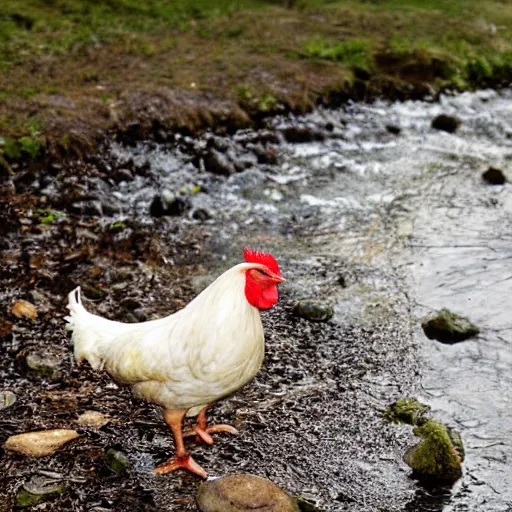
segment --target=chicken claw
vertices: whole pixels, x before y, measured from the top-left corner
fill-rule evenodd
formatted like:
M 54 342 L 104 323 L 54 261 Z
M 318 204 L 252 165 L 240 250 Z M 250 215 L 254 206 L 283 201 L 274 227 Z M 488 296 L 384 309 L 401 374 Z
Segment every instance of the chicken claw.
M 197 475 L 204 479 L 208 478 L 205 470 L 188 454 L 183 456 L 176 456 L 165 463 L 155 468 L 154 471 L 157 474 L 163 474 L 171 472 L 178 469 L 185 469 L 192 473 Z
M 206 415 L 207 406 L 201 410 L 198 416 L 196 425 L 192 428 L 183 433 L 183 437 L 196 436 L 196 442 L 200 442 L 202 441 L 210 445 L 214 444 L 214 441 L 210 434 L 215 433 L 224 432 L 236 435 L 239 434 L 238 430 L 232 426 L 225 424 L 220 424 L 207 426 Z

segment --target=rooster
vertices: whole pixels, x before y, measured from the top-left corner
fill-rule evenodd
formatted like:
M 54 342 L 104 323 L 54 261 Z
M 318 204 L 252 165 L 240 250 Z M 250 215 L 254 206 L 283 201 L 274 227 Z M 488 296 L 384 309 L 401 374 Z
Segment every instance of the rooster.
M 264 355 L 264 335 L 259 310 L 271 308 L 278 300 L 277 284 L 283 282 L 277 261 L 270 254 L 244 249 L 245 261 L 229 269 L 204 290 L 184 308 L 165 318 L 139 323 L 121 323 L 88 313 L 81 303 L 79 286 L 69 294 L 69 316 L 65 318 L 72 333 L 75 359 L 79 365 L 85 358 L 95 370 L 105 369 L 112 378 L 123 384 L 130 385 L 135 396 L 162 406 L 164 419 L 172 431 L 175 444 L 175 457 L 154 469 L 156 473 L 165 473 L 181 468 L 206 478 L 208 473 L 190 456 L 184 445 L 183 438 L 192 435 L 209 444 L 213 444 L 212 433 L 225 432 L 236 434 L 236 429 L 229 425 L 207 425 L 206 410 L 211 404 L 241 388 L 254 377 L 261 367 Z M 190 430 L 183 434 L 182 423 L 185 416 L 197 417 L 197 424 Z

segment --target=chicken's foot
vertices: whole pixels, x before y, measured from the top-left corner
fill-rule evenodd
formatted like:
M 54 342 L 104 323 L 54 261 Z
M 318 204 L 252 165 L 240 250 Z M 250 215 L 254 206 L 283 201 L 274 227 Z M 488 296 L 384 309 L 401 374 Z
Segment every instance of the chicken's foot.
M 164 410 L 164 417 L 166 422 L 172 430 L 174 438 L 176 453 L 174 457 L 167 462 L 155 468 L 154 472 L 158 474 L 164 474 L 181 468 L 189 471 L 203 478 L 207 478 L 207 473 L 190 455 L 185 448 L 183 440 L 182 426 L 182 422 L 187 410 Z
M 206 411 L 209 406 L 205 406 L 198 415 L 196 425 L 191 429 L 183 433 L 183 437 L 196 436 L 196 442 L 200 442 L 202 441 L 210 445 L 214 443 L 211 433 L 225 432 L 230 433 L 235 435 L 239 433 L 237 429 L 232 426 L 225 424 L 220 424 L 208 426 L 206 419 Z

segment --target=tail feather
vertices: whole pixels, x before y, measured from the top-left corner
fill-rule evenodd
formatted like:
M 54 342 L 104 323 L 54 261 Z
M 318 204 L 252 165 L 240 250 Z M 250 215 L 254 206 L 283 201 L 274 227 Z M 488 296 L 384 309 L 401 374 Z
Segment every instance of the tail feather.
M 91 321 L 92 317 L 101 318 L 93 315 L 86 310 L 82 304 L 79 286 L 69 293 L 67 307 L 70 311 L 70 314 L 64 318 L 68 324 L 66 328 L 72 332 L 72 340 L 74 347 L 74 357 L 79 365 L 85 358 L 94 369 L 100 369 L 104 366 L 101 356 L 101 335 L 94 327 L 95 323 Z M 105 319 L 100 319 L 107 322 L 109 321 Z

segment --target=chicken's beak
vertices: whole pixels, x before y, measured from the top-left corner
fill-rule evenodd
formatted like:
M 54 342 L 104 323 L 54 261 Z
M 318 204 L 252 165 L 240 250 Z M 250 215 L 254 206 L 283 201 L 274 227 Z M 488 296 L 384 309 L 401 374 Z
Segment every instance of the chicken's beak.
M 277 284 L 287 281 L 282 277 L 277 275 L 278 274 L 271 273 L 269 276 L 272 280 L 273 281 Z

